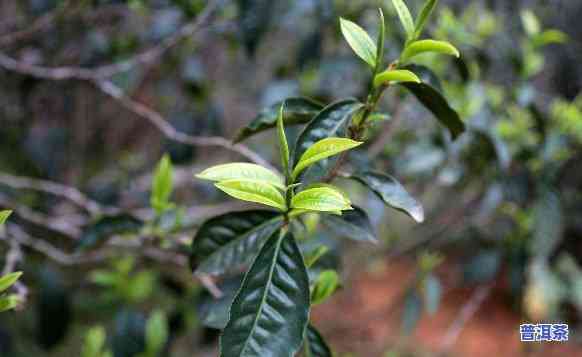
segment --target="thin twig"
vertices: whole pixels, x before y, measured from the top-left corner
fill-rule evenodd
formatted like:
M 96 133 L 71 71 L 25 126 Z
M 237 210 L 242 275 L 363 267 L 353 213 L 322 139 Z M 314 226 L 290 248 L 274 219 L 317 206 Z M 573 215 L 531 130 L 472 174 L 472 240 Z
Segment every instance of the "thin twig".
M 58 197 L 64 198 L 74 203 L 94 215 L 102 213 L 103 210 L 98 203 L 89 198 L 76 188 L 53 182 L 29 177 L 15 176 L 4 173 L 0 173 L 0 184 L 16 189 L 29 189 L 54 195 Z
M 259 155 L 244 145 L 240 144 L 233 144 L 230 140 L 220 137 L 191 136 L 178 131 L 159 113 L 143 104 L 134 100 L 125 94 L 123 90 L 110 81 L 101 80 L 93 82 L 102 92 L 115 100 L 128 110 L 147 120 L 159 130 L 167 138 L 180 143 L 196 146 L 218 146 L 238 153 L 256 163 L 271 168 L 273 167 Z
M 482 304 L 490 294 L 493 286 L 491 283 L 486 285 L 482 285 L 478 287 L 467 302 L 461 309 L 457 317 L 448 329 L 443 339 L 440 350 L 442 355 L 451 349 L 459 337 L 463 329 L 468 322 L 475 314 L 478 311 Z
M 87 68 L 72 66 L 50 67 L 33 65 L 16 60 L 0 52 L 0 66 L 7 70 L 39 78 L 54 80 L 88 80 L 93 81 L 106 79 L 120 73 L 126 72 L 139 65 L 150 64 L 155 62 L 160 58 L 169 50 L 179 43 L 182 39 L 192 37 L 214 14 L 219 7 L 223 0 L 216 0 L 209 3 L 203 11 L 197 16 L 195 20 L 186 24 L 175 33 L 164 40 L 159 44 L 148 49 L 126 60 L 93 68 Z

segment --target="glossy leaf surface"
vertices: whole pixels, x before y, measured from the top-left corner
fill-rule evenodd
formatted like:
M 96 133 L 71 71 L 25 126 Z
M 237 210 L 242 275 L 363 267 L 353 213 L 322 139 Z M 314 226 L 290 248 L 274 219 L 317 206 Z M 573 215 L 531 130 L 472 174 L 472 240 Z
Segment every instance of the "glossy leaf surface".
M 275 232 L 264 245 L 247 274 L 230 310 L 230 319 L 220 339 L 220 357 L 291 357 L 300 348 L 308 321 L 310 301 L 308 275 L 300 252 L 292 235 Z
M 193 240 L 191 258 L 191 266 L 196 273 L 204 274 L 221 274 L 250 263 L 266 240 L 272 235 L 274 231 L 280 228 L 283 222 L 281 217 L 277 212 L 265 210 L 249 210 L 245 211 L 227 213 L 210 219 L 203 223 Z
M 107 215 L 100 218 L 95 222 L 86 226 L 78 243 L 78 249 L 87 249 L 95 246 L 99 246 L 103 244 L 114 235 L 136 234 L 142 228 L 144 223 L 132 215 L 125 213 L 114 215 Z
M 257 181 L 267 183 L 279 188 L 284 189 L 285 187 L 283 179 L 276 173 L 259 165 L 250 163 L 229 163 L 215 166 L 208 168 L 195 176 L 198 178 L 206 180 L 215 181 L 237 180 L 241 179 Z
M 407 214 L 419 223 L 424 221 L 424 211 L 422 205 L 408 193 L 404 187 L 394 178 L 391 176 L 371 171 L 365 171 L 352 176 L 350 177 L 360 182 L 369 188 L 381 198 L 386 204 Z
M 239 142 L 253 135 L 275 127 L 281 106 L 285 104 L 285 109 L 283 118 L 285 126 L 289 126 L 308 123 L 319 111 L 323 109 L 322 105 L 310 99 L 301 97 L 292 97 L 280 102 L 273 104 L 262 111 L 244 128 L 239 132 L 233 141 Z
M 304 357 L 333 357 L 333 354 L 330 348 L 325 341 L 323 337 L 317 330 L 313 325 L 309 324 L 306 330 L 306 334 L 304 344 Z
M 338 235 L 359 241 L 377 242 L 377 238 L 371 223 L 367 214 L 365 211 L 358 207 L 354 206 L 352 210 L 343 212 L 341 216 L 331 215 L 325 216 L 323 219 L 325 225 L 331 230 Z
M 456 139 L 459 135 L 465 131 L 465 125 L 457 113 L 449 104 L 442 94 L 435 88 L 425 83 L 415 83 L 409 82 L 400 84 L 406 88 L 430 111 L 431 111 L 438 121 L 448 129 L 453 139 Z

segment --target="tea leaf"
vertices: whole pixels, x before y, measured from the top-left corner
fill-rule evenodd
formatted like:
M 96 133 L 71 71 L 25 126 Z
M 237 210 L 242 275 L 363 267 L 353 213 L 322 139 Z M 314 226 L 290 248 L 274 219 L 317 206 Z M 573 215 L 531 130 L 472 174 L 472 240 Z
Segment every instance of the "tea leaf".
M 173 188 L 173 168 L 170 158 L 167 154 L 163 156 L 158 165 L 153 178 L 152 191 L 150 201 L 152 206 L 158 215 L 162 214 L 167 209 L 171 206 L 169 201 Z
M 316 305 L 321 303 L 325 301 L 335 292 L 339 285 L 339 278 L 335 270 L 325 270 L 319 274 L 315 282 L 311 296 L 311 304 Z
M 340 216 L 331 215 L 325 216 L 323 222 L 330 230 L 339 235 L 358 241 L 378 242 L 377 241 L 376 235 L 368 216 L 365 211 L 358 207 L 354 206 L 353 209 L 345 212 Z
M 288 177 L 289 173 L 289 164 L 290 156 L 289 149 L 284 127 L 283 120 L 283 116 L 285 105 L 283 104 L 280 109 L 279 116 L 277 122 L 277 130 L 279 139 L 280 153 L 283 170 L 286 177 Z
M 340 25 L 342 33 L 344 37 L 354 52 L 374 69 L 376 66 L 377 47 L 365 30 L 355 23 L 346 19 L 340 18 Z
M 309 324 L 306 330 L 306 334 L 304 342 L 304 353 L 305 357 L 333 357 L 333 353 L 327 344 L 322 336 L 313 325 Z
M 412 16 L 407 6 L 403 0 L 392 0 L 392 3 L 396 10 L 402 25 L 405 30 L 408 39 L 412 39 L 414 35 L 415 28 Z
M 404 50 L 401 55 L 400 60 L 401 63 L 405 63 L 415 56 L 423 53 L 432 52 L 450 55 L 457 57 L 460 57 L 460 52 L 451 44 L 447 42 L 443 41 L 432 40 L 421 40 L 410 43 Z
M 15 272 L 8 274 L 0 278 L 0 292 L 2 292 L 7 289 L 11 286 L 21 277 L 22 273 L 23 272 Z
M 381 85 L 385 85 L 391 82 L 410 82 L 421 83 L 420 79 L 412 72 L 407 70 L 387 70 L 376 75 L 373 81 L 374 87 L 380 87 Z
M 253 202 L 262 204 L 277 208 L 283 211 L 286 210 L 286 206 L 285 199 L 281 193 L 271 184 L 261 181 L 257 181 L 249 179 L 235 179 L 231 180 L 221 181 L 215 184 L 216 187 L 232 197 L 245 201 Z
M 293 182 L 302 171 L 314 163 L 347 150 L 357 147 L 363 143 L 346 138 L 341 138 L 333 137 L 331 138 L 326 138 L 319 141 L 314 144 L 305 151 L 296 165 L 293 171 L 292 176 Z
M 415 23 L 415 38 L 417 38 L 421 35 L 427 21 L 437 4 L 439 0 L 427 0 L 424 5 Z
M 260 182 L 272 185 L 281 189 L 285 189 L 284 181 L 278 174 L 262 166 L 250 163 L 229 163 L 211 167 L 196 175 L 197 178 L 213 181 L 240 180 L 251 180 L 256 182 Z
M 304 209 L 316 211 L 323 211 L 332 212 L 352 209 L 349 200 L 347 200 L 342 193 L 329 187 L 320 187 L 303 190 L 294 196 L 291 204 L 293 208 L 300 209 Z

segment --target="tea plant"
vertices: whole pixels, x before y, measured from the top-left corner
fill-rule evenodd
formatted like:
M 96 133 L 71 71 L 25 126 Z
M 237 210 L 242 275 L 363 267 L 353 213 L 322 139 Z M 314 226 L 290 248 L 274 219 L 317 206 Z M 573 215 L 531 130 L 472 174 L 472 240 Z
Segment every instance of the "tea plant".
M 19 296 L 12 294 L 3 294 L 6 290 L 16 283 L 22 274 L 22 272 L 13 272 L 0 277 L 0 312 L 1 312 L 13 309 L 19 304 Z M 6 210 L 4 211 L 0 211 L 0 230 L 2 227 L 10 215 L 11 211 Z
M 282 174 L 261 166 L 249 163 L 230 163 L 211 167 L 196 175 L 200 179 L 213 181 L 218 189 L 235 198 L 268 206 L 275 209 L 232 212 L 209 219 L 201 226 L 192 243 L 191 265 L 197 274 L 223 274 L 250 266 L 232 303 L 220 340 L 220 356 L 293 356 L 303 344 L 305 356 L 332 356 L 319 332 L 309 322 L 309 311 L 312 304 L 322 302 L 333 293 L 338 284 L 337 274 L 331 270 L 318 274 L 310 268 L 326 250 L 317 249 L 304 258 L 298 241 L 305 218 L 310 214 L 321 214 L 333 222 L 334 230 L 340 230 L 343 236 L 362 241 L 375 241 L 375 235 L 366 212 L 352 204 L 347 194 L 331 183 L 338 177 L 358 181 L 376 194 L 389 206 L 404 212 L 420 223 L 424 218 L 423 208 L 394 178 L 386 174 L 369 170 L 348 173 L 340 171 L 349 151 L 365 144 L 368 130 L 374 121 L 387 119 L 385 114 L 375 111 L 384 92 L 395 84 L 401 85 L 413 94 L 449 131 L 453 139 L 464 131 L 464 124 L 439 91 L 420 78 L 426 78 L 426 68 L 411 63 L 417 56 L 429 52 L 459 56 L 458 50 L 448 42 L 420 38 L 425 25 L 437 2 L 432 0 L 426 2 L 415 22 L 403 0 L 392 0 L 405 32 L 406 40 L 399 58 L 386 65 L 384 58 L 385 23 L 383 13 L 379 10 L 380 30 L 376 42 L 359 25 L 346 19 L 340 19 L 341 32 L 352 49 L 371 69 L 370 89 L 365 100 L 343 99 L 325 106 L 307 98 L 291 98 L 266 109 L 239 134 L 235 141 L 241 141 L 259 132 L 277 127 Z M 286 138 L 285 126 L 306 124 L 291 149 Z

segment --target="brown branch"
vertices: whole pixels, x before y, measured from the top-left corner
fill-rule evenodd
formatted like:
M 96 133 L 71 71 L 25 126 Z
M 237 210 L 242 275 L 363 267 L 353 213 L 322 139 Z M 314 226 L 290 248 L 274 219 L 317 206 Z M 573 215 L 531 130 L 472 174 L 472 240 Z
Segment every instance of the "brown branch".
M 467 302 L 460 310 L 457 318 L 456 318 L 448 329 L 443 339 L 440 350 L 442 355 L 451 349 L 459 337 L 464 327 L 480 308 L 482 304 L 490 294 L 493 286 L 492 284 L 486 284 L 478 287 Z
M 240 144 L 234 144 L 229 140 L 222 137 L 213 137 L 193 136 L 182 133 L 176 130 L 161 114 L 141 103 L 134 100 L 125 94 L 120 88 L 110 81 L 106 81 L 102 80 L 93 82 L 103 93 L 115 100 L 125 108 L 137 115 L 147 120 L 153 125 L 167 138 L 180 143 L 196 146 L 218 146 L 238 153 L 256 163 L 271 168 L 273 167 L 259 155 L 244 145 Z
M 175 33 L 164 40 L 159 44 L 148 49 L 126 60 L 93 68 L 87 68 L 72 66 L 50 67 L 33 65 L 18 61 L 0 52 L 0 66 L 10 71 L 39 78 L 51 80 L 89 80 L 93 81 L 106 79 L 120 73 L 126 72 L 139 65 L 150 64 L 156 62 L 160 58 L 169 50 L 178 44 L 182 39 L 192 37 L 214 14 L 220 7 L 222 0 L 215 0 L 207 5 L 203 12 L 198 15 L 195 20 L 186 24 Z
M 0 173 L 0 184 L 16 189 L 29 189 L 50 194 L 69 200 L 94 215 L 102 213 L 104 209 L 96 202 L 90 199 L 76 188 L 53 182 L 39 179 L 12 175 L 4 173 Z

